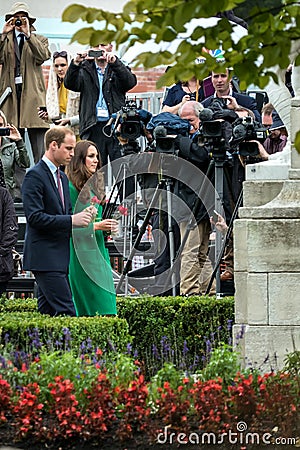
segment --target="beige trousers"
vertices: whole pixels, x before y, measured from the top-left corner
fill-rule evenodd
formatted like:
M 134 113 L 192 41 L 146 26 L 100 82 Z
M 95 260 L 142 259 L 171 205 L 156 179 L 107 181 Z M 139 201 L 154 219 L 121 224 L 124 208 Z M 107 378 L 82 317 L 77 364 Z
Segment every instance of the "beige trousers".
M 203 268 L 207 269 L 207 264 L 210 264 L 207 260 L 209 237 L 211 230 L 210 222 L 208 221 L 201 221 L 195 228 L 190 231 L 181 255 L 180 287 L 180 295 L 203 294 L 204 280 L 207 281 L 206 285 L 208 284 L 210 277 L 205 269 L 206 274 L 202 273 Z M 188 222 L 181 222 L 180 226 L 181 239 L 185 234 Z M 211 263 L 210 265 L 210 273 L 212 272 Z

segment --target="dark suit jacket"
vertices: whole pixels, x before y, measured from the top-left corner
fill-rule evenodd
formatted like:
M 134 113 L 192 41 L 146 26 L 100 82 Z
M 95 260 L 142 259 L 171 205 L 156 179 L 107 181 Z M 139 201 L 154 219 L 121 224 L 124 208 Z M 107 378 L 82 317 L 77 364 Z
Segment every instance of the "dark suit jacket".
M 26 173 L 22 186 L 23 205 L 27 222 L 26 228 L 23 265 L 25 270 L 38 271 L 60 271 L 67 272 L 69 263 L 70 252 L 69 247 L 70 245 L 69 241 L 72 227 L 72 221 L 71 217 L 72 211 L 68 184 L 68 180 L 65 174 L 61 170 L 61 176 L 64 194 L 65 206 L 65 212 L 52 174 L 45 162 L 41 160 Z
M 256 120 L 260 122 L 261 124 L 261 116 L 257 108 L 257 104 L 255 100 L 251 97 L 247 95 L 241 94 L 234 91 L 233 90 L 232 95 L 237 101 L 238 105 L 242 106 L 251 110 L 255 115 Z M 208 108 L 211 104 L 214 98 L 214 94 L 203 101 L 201 102 L 205 108 Z

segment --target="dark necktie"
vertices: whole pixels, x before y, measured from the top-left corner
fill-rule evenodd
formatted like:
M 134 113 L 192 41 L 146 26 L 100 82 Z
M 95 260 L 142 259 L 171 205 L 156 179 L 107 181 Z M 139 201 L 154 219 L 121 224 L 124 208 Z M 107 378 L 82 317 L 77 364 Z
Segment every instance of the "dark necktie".
M 21 57 L 24 44 L 25 39 L 25 35 L 24 34 L 20 34 L 19 46 L 19 50 L 20 56 Z
M 63 208 L 64 209 L 65 209 L 64 198 L 62 188 L 61 177 L 60 173 L 60 169 L 58 168 L 56 172 L 57 176 L 57 185 L 58 191 L 62 202 Z

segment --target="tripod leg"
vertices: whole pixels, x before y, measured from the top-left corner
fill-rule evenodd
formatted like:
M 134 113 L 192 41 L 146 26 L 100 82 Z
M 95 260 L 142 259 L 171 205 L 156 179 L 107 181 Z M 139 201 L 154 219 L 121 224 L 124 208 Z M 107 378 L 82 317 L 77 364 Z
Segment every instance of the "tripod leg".
M 123 163 L 120 167 L 115 179 L 115 182 L 112 189 L 108 200 L 104 208 L 102 215 L 102 220 L 106 219 L 111 218 L 113 212 L 115 208 L 116 202 L 116 200 L 112 203 L 111 202 L 114 193 L 117 188 L 117 190 L 116 199 L 120 193 L 122 186 L 123 181 L 121 179 L 119 180 L 120 175 L 123 169 Z
M 166 184 L 163 178 L 158 184 L 156 188 L 147 211 L 143 222 L 141 226 L 138 234 L 132 248 L 125 265 L 117 286 L 116 291 L 118 293 L 120 293 L 120 290 L 126 275 L 127 275 L 130 270 L 132 263 L 133 258 L 139 245 L 142 238 L 145 232 L 151 216 L 156 205 L 159 197 L 161 188 Z
M 216 211 L 220 211 L 223 209 L 223 205 L 224 191 L 223 193 L 224 185 L 224 161 L 220 161 L 216 160 L 215 163 L 215 205 Z M 215 250 L 215 260 L 218 260 L 221 251 L 222 243 L 222 237 L 220 233 L 216 233 Z M 216 272 L 216 295 L 220 294 L 220 270 L 219 265 Z
M 238 212 L 238 210 L 242 202 L 243 196 L 243 191 L 241 190 L 232 215 L 230 221 L 226 235 L 223 241 L 222 247 L 220 251 L 218 259 L 216 261 L 214 269 L 212 273 L 211 278 L 206 291 L 206 294 L 208 294 L 210 290 L 215 276 L 220 265 L 222 259 L 231 234 L 233 229 L 233 224 Z
M 168 228 L 169 243 L 170 251 L 170 267 L 173 267 L 175 259 L 175 250 L 174 233 L 172 225 L 172 210 L 171 189 L 171 181 L 167 179 L 166 183 L 167 193 L 167 206 Z M 172 295 L 176 297 L 176 275 L 173 269 L 172 271 Z

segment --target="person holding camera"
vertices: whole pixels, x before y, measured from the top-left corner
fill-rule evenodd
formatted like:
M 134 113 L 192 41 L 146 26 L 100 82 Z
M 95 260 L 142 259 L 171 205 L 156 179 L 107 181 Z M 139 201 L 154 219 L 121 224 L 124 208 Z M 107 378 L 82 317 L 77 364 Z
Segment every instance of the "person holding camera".
M 5 182 L 6 186 L 13 199 L 15 196 L 16 183 L 14 175 L 15 175 L 15 167 L 17 166 L 24 169 L 30 167 L 30 161 L 25 144 L 18 129 L 13 124 L 9 125 L 3 112 L 0 109 L 0 159 L 2 163 Z
M 34 33 L 35 29 L 33 25 L 36 19 L 32 16 L 26 3 L 18 2 L 13 5 L 11 9 L 5 16 L 5 22 L 0 39 L 0 63 L 2 67 L 0 82 L 0 94 L 2 94 L 8 86 L 12 88 L 12 93 L 6 100 L 2 107 L 9 123 L 16 125 L 23 139 L 26 128 L 27 130 L 32 150 L 34 162 L 38 162 L 44 152 L 44 134 L 50 126 L 38 117 L 37 110 L 38 106 L 45 104 L 46 89 L 41 65 L 51 57 L 47 37 Z M 25 175 L 25 169 L 16 168 L 17 196 L 19 200 L 21 196 L 20 187 Z
M 202 84 L 196 77 L 192 77 L 191 79 L 185 82 L 181 81 L 176 84 L 170 88 L 164 101 L 162 105 L 162 112 L 169 112 L 174 114 L 178 114 L 178 110 L 185 103 L 190 100 L 195 101 L 201 102 L 204 98 L 204 94 Z
M 209 217 L 202 202 L 195 217 L 197 223 L 190 231 L 181 255 L 180 288 L 181 295 L 199 295 L 204 294 L 211 275 L 212 270 L 211 263 L 208 259 L 209 238 L 211 231 L 211 227 Z M 209 163 L 209 152 L 205 145 L 199 146 L 198 141 L 200 122 L 199 115 L 203 108 L 201 103 L 194 101 L 190 101 L 182 105 L 178 112 L 180 118 L 187 120 L 190 124 L 190 138 L 186 137 L 181 137 L 178 142 L 179 148 L 179 155 L 191 162 L 206 175 Z M 189 207 L 192 211 L 198 197 L 196 193 L 187 185 L 180 183 L 178 190 L 179 196 Z M 188 224 L 185 216 L 180 222 L 180 232 L 182 241 L 186 232 Z M 215 291 L 215 284 L 211 291 L 211 295 Z M 199 180 L 199 190 L 202 188 Z
M 205 108 L 209 108 L 216 97 L 217 98 L 223 101 L 223 107 L 233 110 L 239 106 L 245 107 L 254 112 L 255 118 L 258 122 L 261 122 L 261 117 L 257 107 L 256 101 L 252 97 L 240 93 L 235 91 L 232 86 L 231 81 L 229 68 L 228 70 L 227 68 L 225 73 L 219 72 L 212 72 L 211 78 L 213 86 L 215 90 L 214 94 L 202 101 L 202 103 Z
M 125 97 L 127 92 L 137 84 L 137 80 L 135 75 L 131 71 L 112 51 L 112 43 L 97 45 L 87 53 L 79 53 L 71 62 L 64 79 L 64 84 L 67 89 L 80 93 L 81 98 L 79 111 L 80 131 L 80 138 L 95 142 L 100 151 L 102 163 L 104 167 L 108 162 L 108 156 L 112 162 L 121 156 L 120 147 L 116 136 L 109 137 L 104 134 L 103 130 L 107 125 L 113 114 L 119 112 L 125 105 Z

